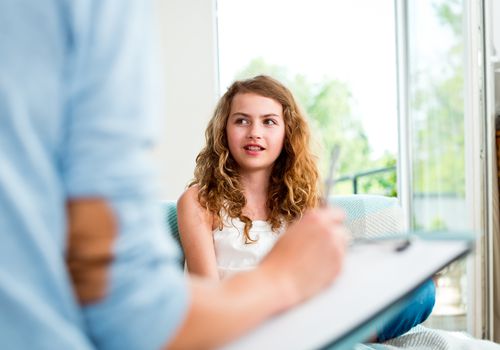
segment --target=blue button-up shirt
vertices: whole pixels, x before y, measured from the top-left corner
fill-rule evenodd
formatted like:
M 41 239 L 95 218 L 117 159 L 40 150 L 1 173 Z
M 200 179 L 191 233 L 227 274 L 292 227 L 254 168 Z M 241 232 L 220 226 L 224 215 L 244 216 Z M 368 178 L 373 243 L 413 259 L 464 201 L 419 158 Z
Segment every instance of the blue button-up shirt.
M 161 218 L 154 205 L 154 172 L 150 162 L 151 150 L 155 142 L 157 96 L 153 78 L 163 76 L 156 71 L 150 2 L 143 0 L 36 0 L 1 0 L 0 5 L 0 347 L 4 349 L 86 349 L 96 347 L 114 349 L 157 349 L 167 342 L 183 318 L 188 301 L 186 284 L 177 264 L 177 252 L 174 242 L 162 231 Z M 113 252 L 115 256 L 111 269 L 108 294 L 101 302 L 81 308 L 76 300 L 65 264 L 65 252 L 67 240 L 65 206 L 68 198 L 101 197 L 109 203 L 117 218 L 119 233 Z

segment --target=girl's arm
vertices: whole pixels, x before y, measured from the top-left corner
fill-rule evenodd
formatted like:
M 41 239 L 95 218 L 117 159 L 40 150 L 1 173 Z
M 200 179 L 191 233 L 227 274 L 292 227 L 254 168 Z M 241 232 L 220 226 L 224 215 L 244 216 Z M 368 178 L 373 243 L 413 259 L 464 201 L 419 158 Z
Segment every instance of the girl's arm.
M 218 280 L 219 278 L 216 261 L 212 230 L 213 222 L 213 215 L 203 208 L 198 201 L 198 187 L 194 186 L 187 189 L 179 199 L 177 203 L 178 224 L 181 241 L 185 256 L 189 273 Z

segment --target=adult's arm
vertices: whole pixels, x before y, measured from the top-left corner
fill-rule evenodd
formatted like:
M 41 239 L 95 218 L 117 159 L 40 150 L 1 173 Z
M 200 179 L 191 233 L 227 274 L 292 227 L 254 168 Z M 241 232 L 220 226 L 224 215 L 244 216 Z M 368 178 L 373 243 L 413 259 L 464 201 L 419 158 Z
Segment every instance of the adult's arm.
M 196 278 L 191 280 L 191 303 L 187 317 L 173 341 L 169 344 L 172 349 L 186 349 L 215 348 L 241 335 L 271 316 L 303 301 L 326 287 L 340 272 L 345 251 L 346 237 L 342 224 L 343 214 L 338 211 L 330 209 L 319 209 L 308 213 L 299 221 L 290 226 L 269 254 L 255 270 L 238 274 L 219 283 Z
M 345 241 L 339 221 L 339 215 L 322 209 L 306 214 L 301 221 L 291 226 L 256 270 L 219 284 L 195 281 L 189 287 L 178 265 L 174 242 L 166 238 L 162 229 L 161 214 L 154 204 L 155 183 L 150 158 L 155 141 L 153 136 L 158 127 L 150 109 L 161 98 L 153 93 L 153 75 L 159 75 L 149 60 L 154 57 L 149 47 L 153 32 L 146 30 L 151 24 L 149 1 L 111 1 L 96 0 L 89 5 L 88 1 L 76 2 L 71 15 L 72 35 L 67 38 L 70 45 L 71 66 L 68 70 L 68 117 L 65 124 L 64 149 L 61 155 L 61 168 L 68 198 L 69 244 L 67 251 L 68 266 L 74 280 L 75 291 L 82 304 L 82 318 L 90 338 L 98 348 L 147 349 L 169 345 L 181 348 L 201 348 L 218 346 L 240 335 L 268 317 L 309 297 L 323 288 L 334 279 L 340 269 Z M 98 219 L 104 222 L 104 229 L 97 236 L 95 223 Z M 98 250 L 93 250 L 95 238 L 104 243 Z

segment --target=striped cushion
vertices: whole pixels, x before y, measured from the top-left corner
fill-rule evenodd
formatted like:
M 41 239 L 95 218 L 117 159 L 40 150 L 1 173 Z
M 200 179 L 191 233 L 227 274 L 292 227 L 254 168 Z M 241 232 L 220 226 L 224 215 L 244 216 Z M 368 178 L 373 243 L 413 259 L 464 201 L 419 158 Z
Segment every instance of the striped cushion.
M 345 196 L 335 196 L 331 198 L 330 203 L 343 208 L 346 213 L 346 226 L 351 232 L 354 238 L 371 238 L 383 235 L 387 235 L 401 233 L 404 229 L 403 212 L 398 202 L 398 198 L 376 195 L 349 195 Z
M 179 262 L 182 266 L 184 263 L 184 256 L 181 245 L 180 240 L 177 217 L 176 201 L 166 200 L 161 202 L 163 217 L 163 221 L 165 225 L 166 233 L 175 239 L 179 247 L 182 254 Z

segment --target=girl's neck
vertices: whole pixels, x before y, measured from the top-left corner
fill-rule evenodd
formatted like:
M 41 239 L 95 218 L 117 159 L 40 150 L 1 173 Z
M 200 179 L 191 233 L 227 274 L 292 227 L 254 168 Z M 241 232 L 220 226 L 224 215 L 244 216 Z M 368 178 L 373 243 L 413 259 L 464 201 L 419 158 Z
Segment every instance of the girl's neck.
M 269 171 L 258 171 L 250 173 L 244 173 L 240 174 L 241 176 L 241 182 L 243 186 L 245 192 L 245 196 L 252 194 L 265 194 L 267 197 L 267 190 L 268 190 L 270 174 Z
M 258 171 L 250 173 L 240 174 L 246 200 L 246 204 L 242 212 L 251 219 L 254 220 L 267 220 L 268 214 L 267 201 L 270 173 L 269 171 Z

